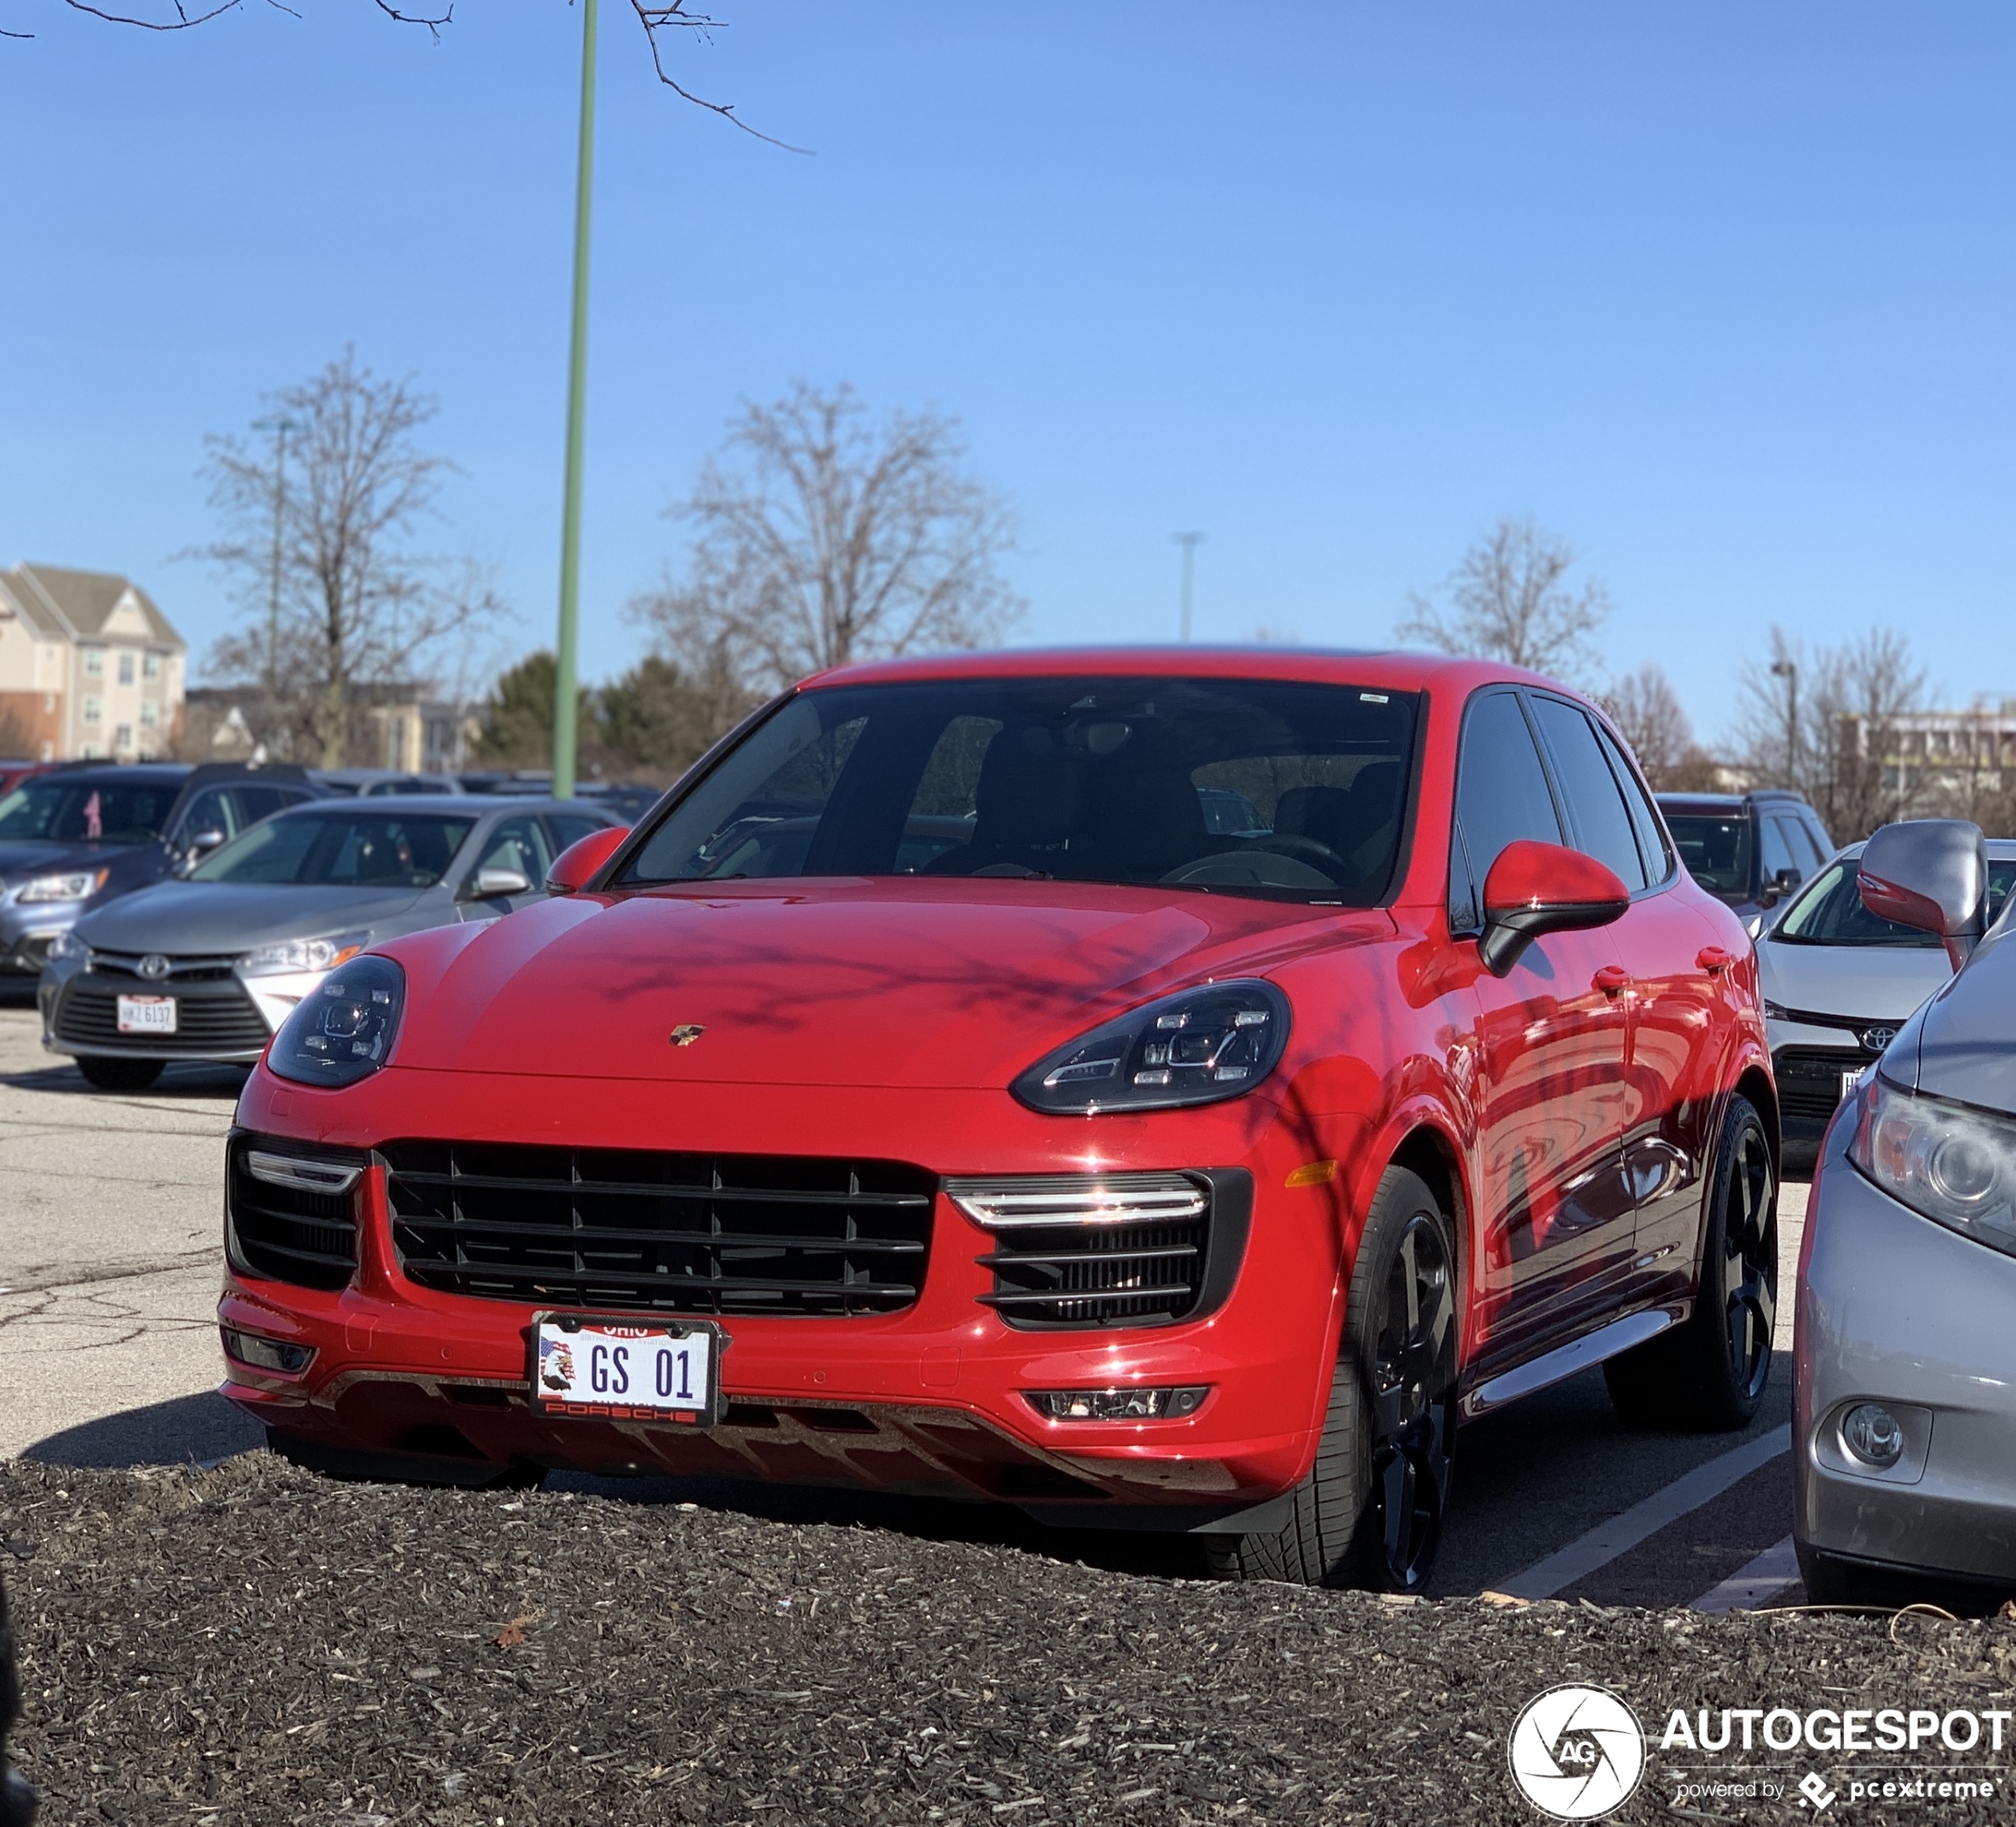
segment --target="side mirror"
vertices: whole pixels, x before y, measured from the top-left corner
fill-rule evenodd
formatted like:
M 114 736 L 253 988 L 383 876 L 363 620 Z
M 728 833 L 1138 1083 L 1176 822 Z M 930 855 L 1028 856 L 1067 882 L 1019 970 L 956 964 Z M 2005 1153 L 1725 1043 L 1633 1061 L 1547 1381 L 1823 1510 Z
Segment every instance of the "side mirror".
M 592 832 L 563 851 L 549 867 L 544 886 L 549 894 L 561 895 L 579 892 L 593 879 L 630 832 L 628 827 L 611 827 Z
M 467 890 L 471 898 L 482 899 L 519 895 L 529 892 L 532 886 L 529 877 L 521 870 L 501 867 L 487 867 L 479 870 Z
M 1532 941 L 1549 933 L 1598 928 L 1618 919 L 1629 907 L 1629 892 L 1621 879 L 1597 860 L 1561 845 L 1525 839 L 1507 845 L 1491 867 L 1484 887 L 1486 927 L 1478 942 L 1481 960 L 1496 977 L 1506 977 Z
M 221 845 L 225 840 L 225 833 L 214 828 L 206 828 L 193 834 L 188 840 L 187 853 L 192 861 Z
M 1964 965 L 1984 931 L 1987 868 L 1983 832 L 1972 822 L 1957 820 L 1918 820 L 1893 824 L 1880 829 L 1868 840 L 1859 863 L 1858 887 L 1864 907 L 1878 917 L 1941 938 L 1956 971 Z

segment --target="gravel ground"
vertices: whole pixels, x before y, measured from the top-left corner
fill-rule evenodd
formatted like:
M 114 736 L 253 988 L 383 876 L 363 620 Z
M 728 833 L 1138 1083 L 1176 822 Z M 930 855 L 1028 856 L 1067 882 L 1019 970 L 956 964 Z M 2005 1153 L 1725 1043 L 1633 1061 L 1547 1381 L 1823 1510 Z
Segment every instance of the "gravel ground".
M 1018 1548 L 565 1493 L 455 1493 L 335 1484 L 256 1453 L 211 1471 L 97 1471 L 17 1463 L 0 1467 L 0 1541 L 21 1638 L 26 1714 L 16 1752 L 54 1822 L 387 1823 L 905 1822 L 1467 1821 L 1537 1820 L 1507 1778 L 1506 1734 L 1524 1702 L 1558 1682 L 1599 1683 L 1630 1700 L 1652 1735 L 1645 1781 L 1616 1819 L 1671 1818 L 1679 1783 L 1716 1763 L 1657 1748 L 1670 1707 L 2012 1707 L 2016 1623 L 1794 1613 L 1727 1617 L 1460 1600 L 1410 1603 L 1276 1587 L 1212 1585 L 1073 1565 Z M 1763 1773 L 1789 1790 L 1772 1802 L 1690 1798 L 1685 1818 L 1783 1820 L 1802 1811 L 1796 1783 L 1815 1767 L 1839 1787 L 1860 1760 L 1806 1752 L 1723 1760 L 1725 1780 Z M 1881 1818 L 2016 1819 L 2016 1801 L 1886 1805 Z M 1933 1745 L 1916 1767 L 1936 1777 L 1971 1760 Z

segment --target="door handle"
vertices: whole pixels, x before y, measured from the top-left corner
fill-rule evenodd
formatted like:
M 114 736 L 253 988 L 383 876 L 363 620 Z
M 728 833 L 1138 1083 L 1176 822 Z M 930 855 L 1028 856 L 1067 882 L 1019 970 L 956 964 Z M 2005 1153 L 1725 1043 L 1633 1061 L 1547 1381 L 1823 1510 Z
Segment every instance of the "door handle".
M 1710 975 L 1717 975 L 1730 968 L 1735 962 L 1734 956 L 1721 946 L 1710 945 L 1704 948 L 1698 953 L 1695 961 L 1698 967 Z
M 1592 987 L 1600 990 L 1607 996 L 1614 998 L 1621 994 L 1631 985 L 1631 975 L 1624 967 L 1616 965 L 1607 965 L 1599 969 L 1592 977 Z

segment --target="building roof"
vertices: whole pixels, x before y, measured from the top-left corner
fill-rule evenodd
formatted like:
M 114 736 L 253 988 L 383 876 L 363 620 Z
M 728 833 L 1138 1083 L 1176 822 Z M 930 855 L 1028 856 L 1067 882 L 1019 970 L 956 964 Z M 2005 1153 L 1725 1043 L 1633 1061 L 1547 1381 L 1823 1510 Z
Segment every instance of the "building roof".
M 40 634 L 81 640 L 111 637 L 123 633 L 180 650 L 186 646 L 181 637 L 145 590 L 124 576 L 23 563 L 10 571 L 0 571 L 0 596 Z

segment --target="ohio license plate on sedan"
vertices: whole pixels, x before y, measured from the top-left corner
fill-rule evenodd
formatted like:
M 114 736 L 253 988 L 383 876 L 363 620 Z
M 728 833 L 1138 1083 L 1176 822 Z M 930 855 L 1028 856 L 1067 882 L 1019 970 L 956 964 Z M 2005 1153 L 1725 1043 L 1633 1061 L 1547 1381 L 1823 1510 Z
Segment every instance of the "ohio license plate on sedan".
M 120 1034 L 175 1035 L 178 1028 L 178 1004 L 173 996 L 121 995 L 117 998 L 117 1030 Z
M 628 1420 L 648 1419 L 705 1426 L 718 1421 L 721 1403 L 719 1362 L 728 1338 L 718 1326 L 707 1321 L 547 1313 L 534 1315 L 531 1347 L 532 1403 L 535 1412 L 557 1417 Z

